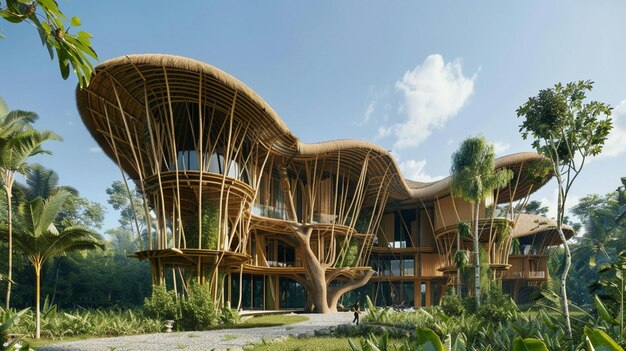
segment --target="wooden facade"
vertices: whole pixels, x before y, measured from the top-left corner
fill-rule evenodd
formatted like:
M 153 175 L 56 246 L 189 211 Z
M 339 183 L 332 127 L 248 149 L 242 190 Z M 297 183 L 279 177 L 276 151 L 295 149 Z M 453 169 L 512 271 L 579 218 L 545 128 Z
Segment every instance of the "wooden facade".
M 359 141 L 337 141 L 313 144 L 302 143 L 287 128 L 272 108 L 247 86 L 215 67 L 185 58 L 166 55 L 131 55 L 108 61 L 98 66 L 90 86 L 77 90 L 78 107 L 85 125 L 105 152 L 118 164 L 126 185 L 129 178 L 142 195 L 146 230 L 136 222 L 136 234 L 142 250 L 134 256 L 150 261 L 154 284 L 172 284 L 174 289 L 185 289 L 193 279 L 210 287 L 215 300 L 238 308 L 253 309 L 305 308 L 325 312 L 336 311 L 338 304 L 365 292 L 382 304 L 430 305 L 437 302 L 443 291 L 454 282 L 456 269 L 450 260 L 456 250 L 469 249 L 469 242 L 456 243 L 458 222 L 472 219 L 472 206 L 450 196 L 450 178 L 431 183 L 405 181 L 390 153 L 379 146 Z M 496 167 L 513 169 L 515 176 L 508 186 L 495 192 L 480 208 L 481 239 L 495 276 L 508 280 L 546 280 L 540 273 L 546 259 L 532 259 L 520 254 L 509 256 L 514 238 L 542 237 L 540 251 L 555 244 L 551 227 L 518 229 L 521 216 L 516 210 L 550 177 L 536 177 L 530 167 L 541 162 L 541 157 L 531 152 L 498 158 Z

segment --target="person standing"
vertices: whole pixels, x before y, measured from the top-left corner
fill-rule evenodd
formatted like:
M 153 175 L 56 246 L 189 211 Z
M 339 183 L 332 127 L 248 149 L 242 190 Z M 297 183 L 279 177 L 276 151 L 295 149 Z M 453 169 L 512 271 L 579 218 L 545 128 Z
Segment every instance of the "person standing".
M 357 322 L 356 323 L 357 327 L 359 324 L 360 305 L 360 302 L 357 300 L 355 304 L 354 304 L 352 308 L 354 312 L 354 318 L 352 322 L 353 323 Z

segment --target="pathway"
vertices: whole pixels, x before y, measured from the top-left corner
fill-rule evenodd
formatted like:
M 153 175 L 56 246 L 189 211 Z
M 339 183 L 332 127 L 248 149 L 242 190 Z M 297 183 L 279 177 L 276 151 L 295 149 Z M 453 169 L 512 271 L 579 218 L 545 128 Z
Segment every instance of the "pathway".
M 288 325 L 273 327 L 241 329 L 227 329 L 207 331 L 184 332 L 149 334 L 86 340 L 60 343 L 37 349 L 42 351 L 132 351 L 173 350 L 199 351 L 232 349 L 239 350 L 251 343 L 260 343 L 263 339 L 268 340 L 289 336 L 313 335 L 314 331 L 351 322 L 352 318 L 352 312 L 341 312 L 332 314 L 302 314 L 309 317 L 309 321 Z

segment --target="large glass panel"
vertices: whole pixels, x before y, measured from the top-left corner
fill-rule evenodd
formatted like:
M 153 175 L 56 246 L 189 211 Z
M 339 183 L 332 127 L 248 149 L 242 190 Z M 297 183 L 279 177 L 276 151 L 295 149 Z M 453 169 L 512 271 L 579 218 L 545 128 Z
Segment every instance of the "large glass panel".
M 406 307 L 410 307 L 414 306 L 414 286 L 413 282 L 405 282 L 402 284 L 403 290 L 403 297 L 404 303 L 402 304 Z
M 241 283 L 242 283 L 242 299 L 241 303 L 242 309 L 250 309 L 252 305 L 251 302 L 251 277 L 248 275 L 243 275 Z M 238 299 L 236 300 L 233 297 L 233 301 L 239 300 L 238 291 L 239 291 L 238 286 L 238 279 L 233 279 L 233 293 L 237 287 L 236 292 L 232 295 Z
M 280 278 L 279 283 L 279 294 L 280 308 L 285 309 L 304 308 L 305 300 L 306 302 L 305 290 L 300 284 L 291 279 L 287 278 Z
M 264 281 L 263 276 L 254 276 L 253 279 L 253 297 L 252 295 L 253 304 L 252 309 L 263 309 L 263 299 Z
M 390 275 L 400 276 L 400 263 L 401 261 L 397 259 L 392 259 L 391 261 L 390 259 L 390 264 L 391 270 Z
M 403 259 L 403 275 L 406 276 L 413 276 L 414 274 L 414 261 L 413 257 L 409 257 L 411 256 L 408 257 Z
M 389 282 L 380 282 L 378 285 L 378 290 L 376 296 L 376 300 L 375 304 L 378 306 L 389 306 L 391 302 L 390 298 L 391 296 L 391 291 Z
M 426 283 L 422 282 L 421 285 L 421 307 L 425 307 L 426 305 Z

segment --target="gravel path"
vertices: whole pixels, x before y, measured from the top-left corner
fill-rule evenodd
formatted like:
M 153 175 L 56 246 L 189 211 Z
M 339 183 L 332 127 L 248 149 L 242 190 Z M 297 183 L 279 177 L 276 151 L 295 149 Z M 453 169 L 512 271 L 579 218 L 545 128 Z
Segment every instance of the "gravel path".
M 352 312 L 341 312 L 332 314 L 302 314 L 309 317 L 309 321 L 289 325 L 274 327 L 239 329 L 227 329 L 207 331 L 164 333 L 94 339 L 61 343 L 38 348 L 41 351 L 132 351 L 173 350 L 203 350 L 225 350 L 229 349 L 240 350 L 251 343 L 260 343 L 262 339 L 271 340 L 289 336 L 313 335 L 314 331 L 351 322 L 352 318 Z

